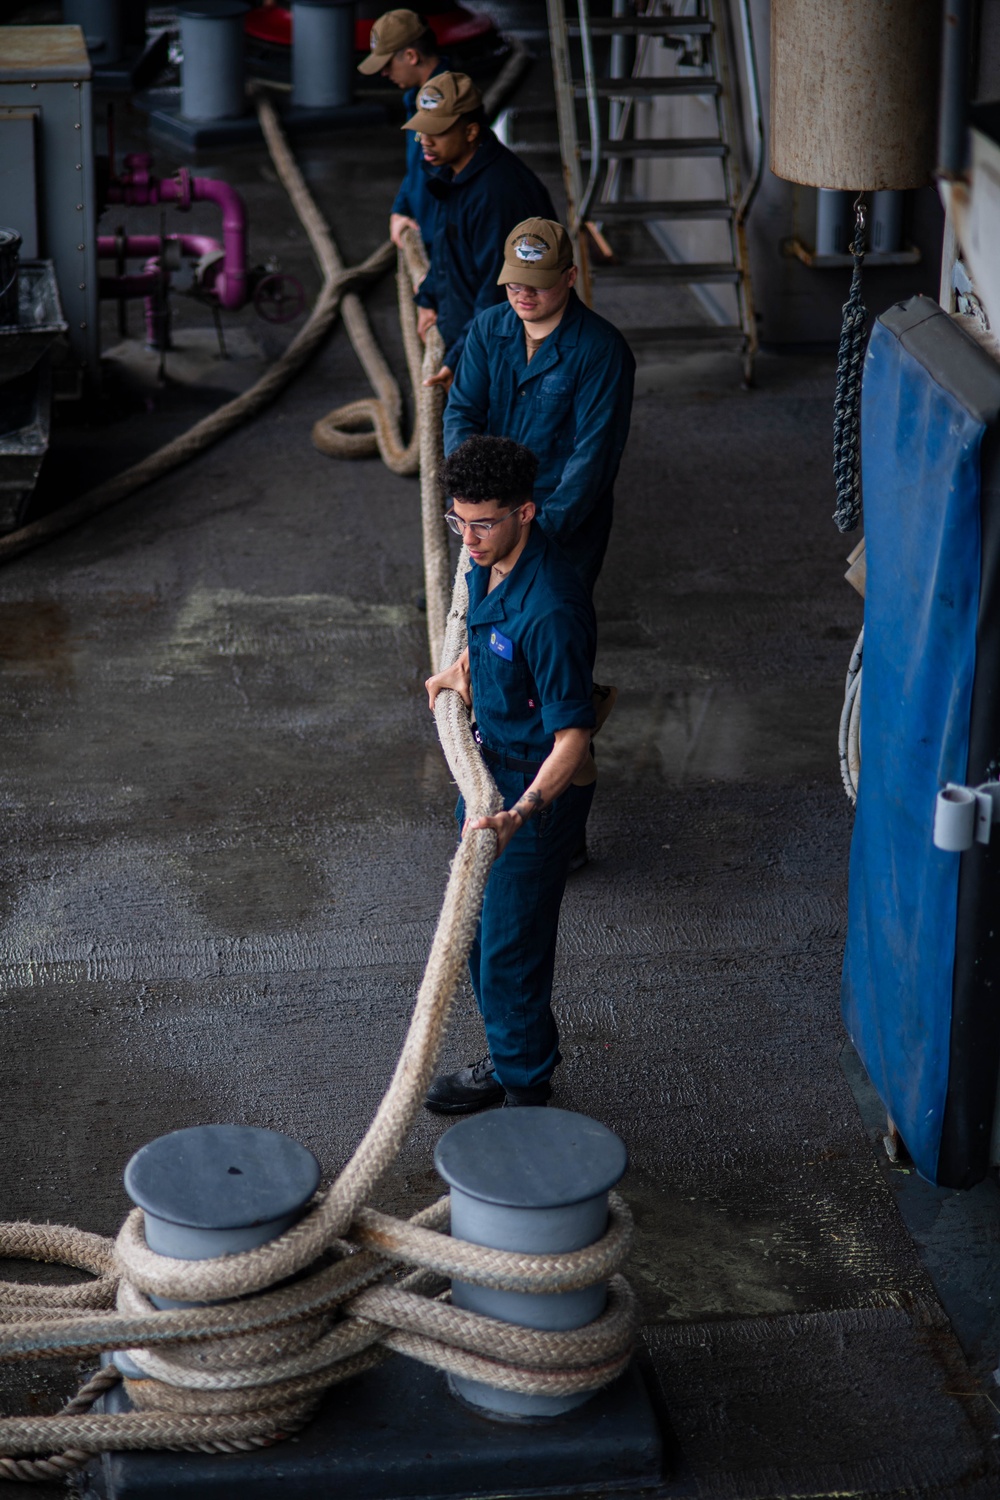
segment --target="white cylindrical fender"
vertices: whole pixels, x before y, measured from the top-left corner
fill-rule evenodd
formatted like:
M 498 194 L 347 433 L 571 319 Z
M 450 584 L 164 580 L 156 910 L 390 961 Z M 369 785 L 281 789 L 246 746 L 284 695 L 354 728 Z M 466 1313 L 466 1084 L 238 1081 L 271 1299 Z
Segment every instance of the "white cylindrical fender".
M 802 184 L 857 192 L 917 187 L 930 182 L 935 162 L 941 23 L 941 0 L 771 0 L 771 170 L 779 177 Z

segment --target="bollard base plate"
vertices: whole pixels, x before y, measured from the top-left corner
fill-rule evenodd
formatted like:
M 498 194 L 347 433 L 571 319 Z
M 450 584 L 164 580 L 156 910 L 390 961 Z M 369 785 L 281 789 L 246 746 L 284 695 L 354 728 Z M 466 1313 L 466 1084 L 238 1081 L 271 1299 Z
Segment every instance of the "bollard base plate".
M 180 88 L 151 89 L 136 96 L 133 102 L 148 113 L 151 129 L 160 136 L 193 148 L 235 144 L 262 138 L 259 122 L 252 108 L 242 116 L 224 119 L 195 121 L 184 118 L 181 113 Z M 275 99 L 283 129 L 290 135 L 301 135 L 315 129 L 347 129 L 382 124 L 386 118 L 385 108 L 379 103 L 356 103 L 324 109 L 315 109 L 292 105 L 285 97 Z
M 331 1493 L 355 1500 L 466 1500 L 470 1497 L 656 1493 L 664 1479 L 664 1440 L 644 1375 L 635 1362 L 618 1381 L 577 1410 L 548 1423 L 512 1424 L 491 1421 L 451 1398 L 442 1373 L 408 1360 L 394 1357 L 378 1368 L 331 1391 L 314 1422 L 297 1438 L 251 1454 L 215 1455 L 161 1452 L 108 1454 L 90 1470 L 88 1500 L 176 1500 L 185 1494 L 205 1500 L 308 1500 Z M 104 1398 L 108 1412 L 130 1409 L 121 1387 Z

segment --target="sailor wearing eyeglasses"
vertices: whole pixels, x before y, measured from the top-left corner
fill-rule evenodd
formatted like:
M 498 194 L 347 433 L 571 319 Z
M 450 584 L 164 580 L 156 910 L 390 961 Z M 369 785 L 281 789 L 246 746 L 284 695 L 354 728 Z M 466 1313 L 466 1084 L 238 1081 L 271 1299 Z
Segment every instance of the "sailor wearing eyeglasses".
M 469 571 L 468 648 L 454 665 L 426 681 L 431 707 L 442 688 L 455 689 L 474 712 L 481 751 L 503 797 L 504 811 L 466 825 L 463 802 L 457 807 L 461 829 L 491 827 L 497 832 L 498 857 L 492 867 L 469 964 L 472 984 L 485 1026 L 488 1054 L 476 1062 L 434 1079 L 425 1101 L 430 1110 L 450 1114 L 469 1113 L 495 1104 L 542 1105 L 550 1098 L 552 1074 L 559 1061 L 558 1035 L 551 1005 L 558 917 L 571 857 L 583 836 L 597 777 L 589 748 L 596 717 L 591 697 L 597 626 L 589 595 L 571 564 L 535 524 L 536 508 L 530 497 L 538 462 L 529 450 L 504 437 L 474 436 L 454 451 L 442 466 L 441 481 L 452 501 L 448 524 L 463 537 L 474 565 Z
M 506 302 L 480 312 L 469 328 L 444 416 L 444 443 L 446 455 L 476 432 L 511 437 L 539 456 L 539 470 L 535 491 L 539 527 L 566 552 L 591 592 L 600 572 L 611 529 L 614 499 L 613 488 L 630 426 L 635 360 L 620 331 L 581 302 L 574 289 L 577 276 L 570 239 L 563 226 L 544 218 L 524 219 L 508 234 L 498 284 L 506 290 Z

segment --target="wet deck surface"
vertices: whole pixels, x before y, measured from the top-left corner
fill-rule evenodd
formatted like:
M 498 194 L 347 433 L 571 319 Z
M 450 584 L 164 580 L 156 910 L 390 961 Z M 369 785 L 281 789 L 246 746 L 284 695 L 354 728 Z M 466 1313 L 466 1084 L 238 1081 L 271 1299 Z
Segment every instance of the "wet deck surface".
M 835 761 L 842 684 L 862 605 L 842 579 L 847 545 L 830 523 L 831 359 L 762 357 L 757 390 L 740 391 L 735 358 L 643 366 L 610 552 L 598 589 L 599 680 L 619 685 L 619 706 L 601 737 L 589 867 L 571 881 L 564 908 L 556 985 L 563 1055 L 555 1102 L 597 1117 L 624 1135 L 633 1163 L 624 1187 L 640 1226 L 632 1271 L 690 1490 L 707 1500 L 806 1495 L 989 1497 L 1000 1485 L 986 1376 L 996 1358 L 989 1301 L 968 1286 L 995 1269 L 998 1218 L 986 1199 L 970 1274 L 965 1231 L 924 1260 L 958 1285 L 965 1356 L 909 1235 L 842 1068 L 838 995 L 851 819 Z M 276 1127 L 306 1142 L 334 1174 L 368 1124 L 393 1068 L 430 940 L 454 840 L 453 795 L 427 712 L 417 485 L 372 462 L 333 463 L 310 446 L 311 423 L 333 405 L 368 392 L 342 328 L 308 369 L 259 421 L 98 520 L 0 572 L 0 753 L 3 763 L 3 1217 L 61 1221 L 112 1234 L 127 1209 L 120 1172 L 134 1148 L 169 1129 L 216 1119 Z M 98 429 L 65 431 L 46 480 L 49 497 L 164 441 L 227 391 L 246 387 L 286 338 L 245 314 L 233 320 L 232 361 L 214 359 L 204 310 L 180 307 L 175 384 Z M 389 128 L 302 147 L 306 173 L 349 262 L 378 243 L 401 154 Z M 238 182 L 251 207 L 251 259 L 275 252 L 315 290 L 309 254 L 261 148 L 240 148 L 202 166 Z M 443 1123 L 422 1115 L 382 1190 L 379 1205 L 412 1212 L 440 1190 L 430 1159 Z M 33 1370 L 5 1377 L 6 1409 L 51 1409 L 58 1381 Z M 470 997 L 445 1046 L 449 1066 L 484 1050 Z M 383 346 L 398 356 L 391 281 L 369 299 Z M 922 1211 L 924 1224 L 966 1212 L 949 1193 Z M 159 171 L 178 159 L 157 146 Z

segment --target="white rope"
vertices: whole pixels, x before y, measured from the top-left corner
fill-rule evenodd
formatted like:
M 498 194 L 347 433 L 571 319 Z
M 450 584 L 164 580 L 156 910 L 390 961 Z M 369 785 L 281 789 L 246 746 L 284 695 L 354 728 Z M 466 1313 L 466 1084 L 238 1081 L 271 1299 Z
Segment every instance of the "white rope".
M 851 803 L 856 805 L 861 765 L 860 718 L 864 626 L 862 627 L 850 659 L 845 686 L 845 698 L 839 726 L 838 747 L 840 770 L 846 793 Z

